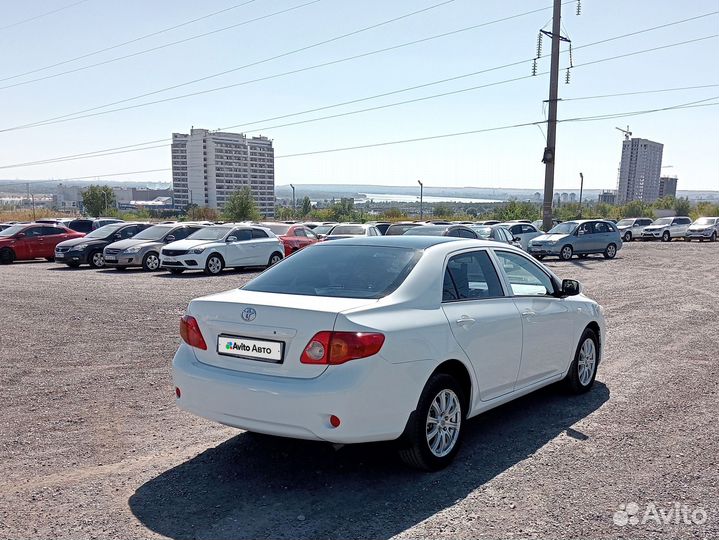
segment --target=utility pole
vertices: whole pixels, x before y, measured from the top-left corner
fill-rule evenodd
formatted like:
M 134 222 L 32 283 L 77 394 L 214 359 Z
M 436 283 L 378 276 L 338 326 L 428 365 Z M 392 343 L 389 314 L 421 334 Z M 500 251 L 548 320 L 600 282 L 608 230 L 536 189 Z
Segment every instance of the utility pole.
M 294 212 L 296 209 L 296 203 L 295 192 L 295 188 L 293 184 L 290 184 L 290 186 L 292 190 L 292 206 Z
M 547 138 L 547 146 L 544 151 L 544 155 L 542 160 L 545 164 L 545 178 L 543 208 L 543 230 L 549 230 L 552 226 L 552 207 L 556 151 L 557 105 L 558 97 L 559 67 L 561 20 L 561 10 L 562 0 L 553 0 L 553 20 L 551 36 L 552 43 L 551 52 L 550 81 L 548 107 Z
M 582 205 L 583 185 L 583 173 L 581 172 L 579 173 L 580 177 L 580 184 L 579 205 L 579 218 L 583 217 L 582 216 Z
M 33 220 L 34 222 L 36 218 L 35 207 L 34 194 L 31 195 L 32 205 Z
M 418 179 L 418 183 L 420 187 L 420 220 L 423 220 L 423 182 L 419 180 Z

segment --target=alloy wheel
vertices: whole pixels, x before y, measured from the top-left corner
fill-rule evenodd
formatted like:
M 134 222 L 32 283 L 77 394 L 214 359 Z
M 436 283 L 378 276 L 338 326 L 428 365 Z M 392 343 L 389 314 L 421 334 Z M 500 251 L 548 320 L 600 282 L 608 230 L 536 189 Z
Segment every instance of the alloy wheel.
M 582 386 L 587 386 L 592 380 L 596 366 L 596 347 L 592 338 L 586 338 L 581 347 L 578 363 L 578 375 L 579 381 Z
M 104 267 L 105 263 L 103 254 L 100 252 L 96 252 L 92 255 L 91 260 L 92 266 L 96 267 L 94 268 L 99 268 Z
M 214 256 L 208 259 L 207 264 L 208 271 L 212 274 L 218 274 L 222 269 L 222 263 L 218 257 Z
M 158 269 L 160 264 L 159 257 L 153 253 L 151 253 L 146 257 L 145 261 L 145 265 L 147 270 L 154 271 Z
M 426 421 L 426 438 L 428 446 L 433 455 L 437 457 L 443 457 L 450 453 L 458 440 L 461 426 L 461 408 L 460 401 L 456 393 L 450 389 L 442 389 L 435 397 L 430 405 Z

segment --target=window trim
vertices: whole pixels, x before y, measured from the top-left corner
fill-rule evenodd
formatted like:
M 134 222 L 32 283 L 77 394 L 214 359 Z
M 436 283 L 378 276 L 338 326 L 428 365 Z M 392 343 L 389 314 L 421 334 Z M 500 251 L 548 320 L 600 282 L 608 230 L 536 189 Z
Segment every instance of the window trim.
M 487 248 L 469 248 L 448 253 L 443 262 L 441 277 L 441 284 L 443 289 L 444 276 L 447 271 L 447 267 L 450 260 L 455 257 L 472 253 L 481 252 L 486 253 L 499 280 L 500 285 L 502 289 L 502 296 L 497 296 L 482 298 L 472 298 L 449 300 L 443 300 L 442 288 L 440 291 L 440 305 L 445 304 L 451 304 L 463 302 L 489 301 L 494 300 L 511 298 L 511 291 L 508 287 L 504 277 L 504 273 L 500 271 L 494 256 L 491 250 Z M 456 290 L 456 285 L 452 277 L 453 284 Z
M 493 248 L 491 249 L 493 257 L 496 259 L 496 266 L 500 268 L 501 274 L 507 288 L 509 297 L 516 298 L 558 298 L 558 286 L 557 279 L 551 274 L 529 257 L 515 251 L 501 248 Z M 525 295 L 515 294 L 511 286 L 511 282 L 509 281 L 509 277 L 504 270 L 503 266 L 499 262 L 497 252 L 501 252 L 510 253 L 523 258 L 535 266 L 548 277 L 553 288 L 553 290 L 550 294 L 544 295 Z

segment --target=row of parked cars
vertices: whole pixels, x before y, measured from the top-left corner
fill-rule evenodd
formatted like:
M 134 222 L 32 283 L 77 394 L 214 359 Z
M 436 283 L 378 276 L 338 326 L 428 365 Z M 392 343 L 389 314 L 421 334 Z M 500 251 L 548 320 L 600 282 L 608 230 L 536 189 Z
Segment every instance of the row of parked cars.
M 666 217 L 653 220 L 649 218 L 627 218 L 616 223 L 622 235 L 623 240 L 627 242 L 637 239 L 646 240 L 661 240 L 665 242 L 682 238 L 686 241 L 694 240 L 715 242 L 719 236 L 719 217 L 702 217 L 693 222 L 690 217 L 684 216 Z

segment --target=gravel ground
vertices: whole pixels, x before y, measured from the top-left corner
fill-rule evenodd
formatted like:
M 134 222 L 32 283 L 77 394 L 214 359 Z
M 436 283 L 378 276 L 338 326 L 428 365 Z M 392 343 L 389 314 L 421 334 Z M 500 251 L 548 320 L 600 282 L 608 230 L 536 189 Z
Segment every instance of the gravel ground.
M 67 269 L 52 263 L 34 262 L 0 266 L 2 295 L 0 348 L 0 538 L 393 538 L 708 538 L 719 538 L 718 390 L 719 282 L 719 243 L 631 243 L 611 262 L 600 258 L 548 263 L 560 276 L 581 279 L 589 295 L 604 305 L 609 327 L 605 356 L 593 391 L 573 398 L 549 387 L 470 421 L 464 446 L 454 466 L 430 475 L 403 468 L 386 444 L 334 448 L 322 444 L 278 439 L 239 432 L 183 413 L 175 407 L 169 363 L 178 343 L 178 320 L 190 298 L 238 286 L 255 274 L 228 272 L 219 277 Z M 683 523 L 682 506 L 686 506 L 689 524 Z M 661 512 L 672 522 L 660 526 Z

